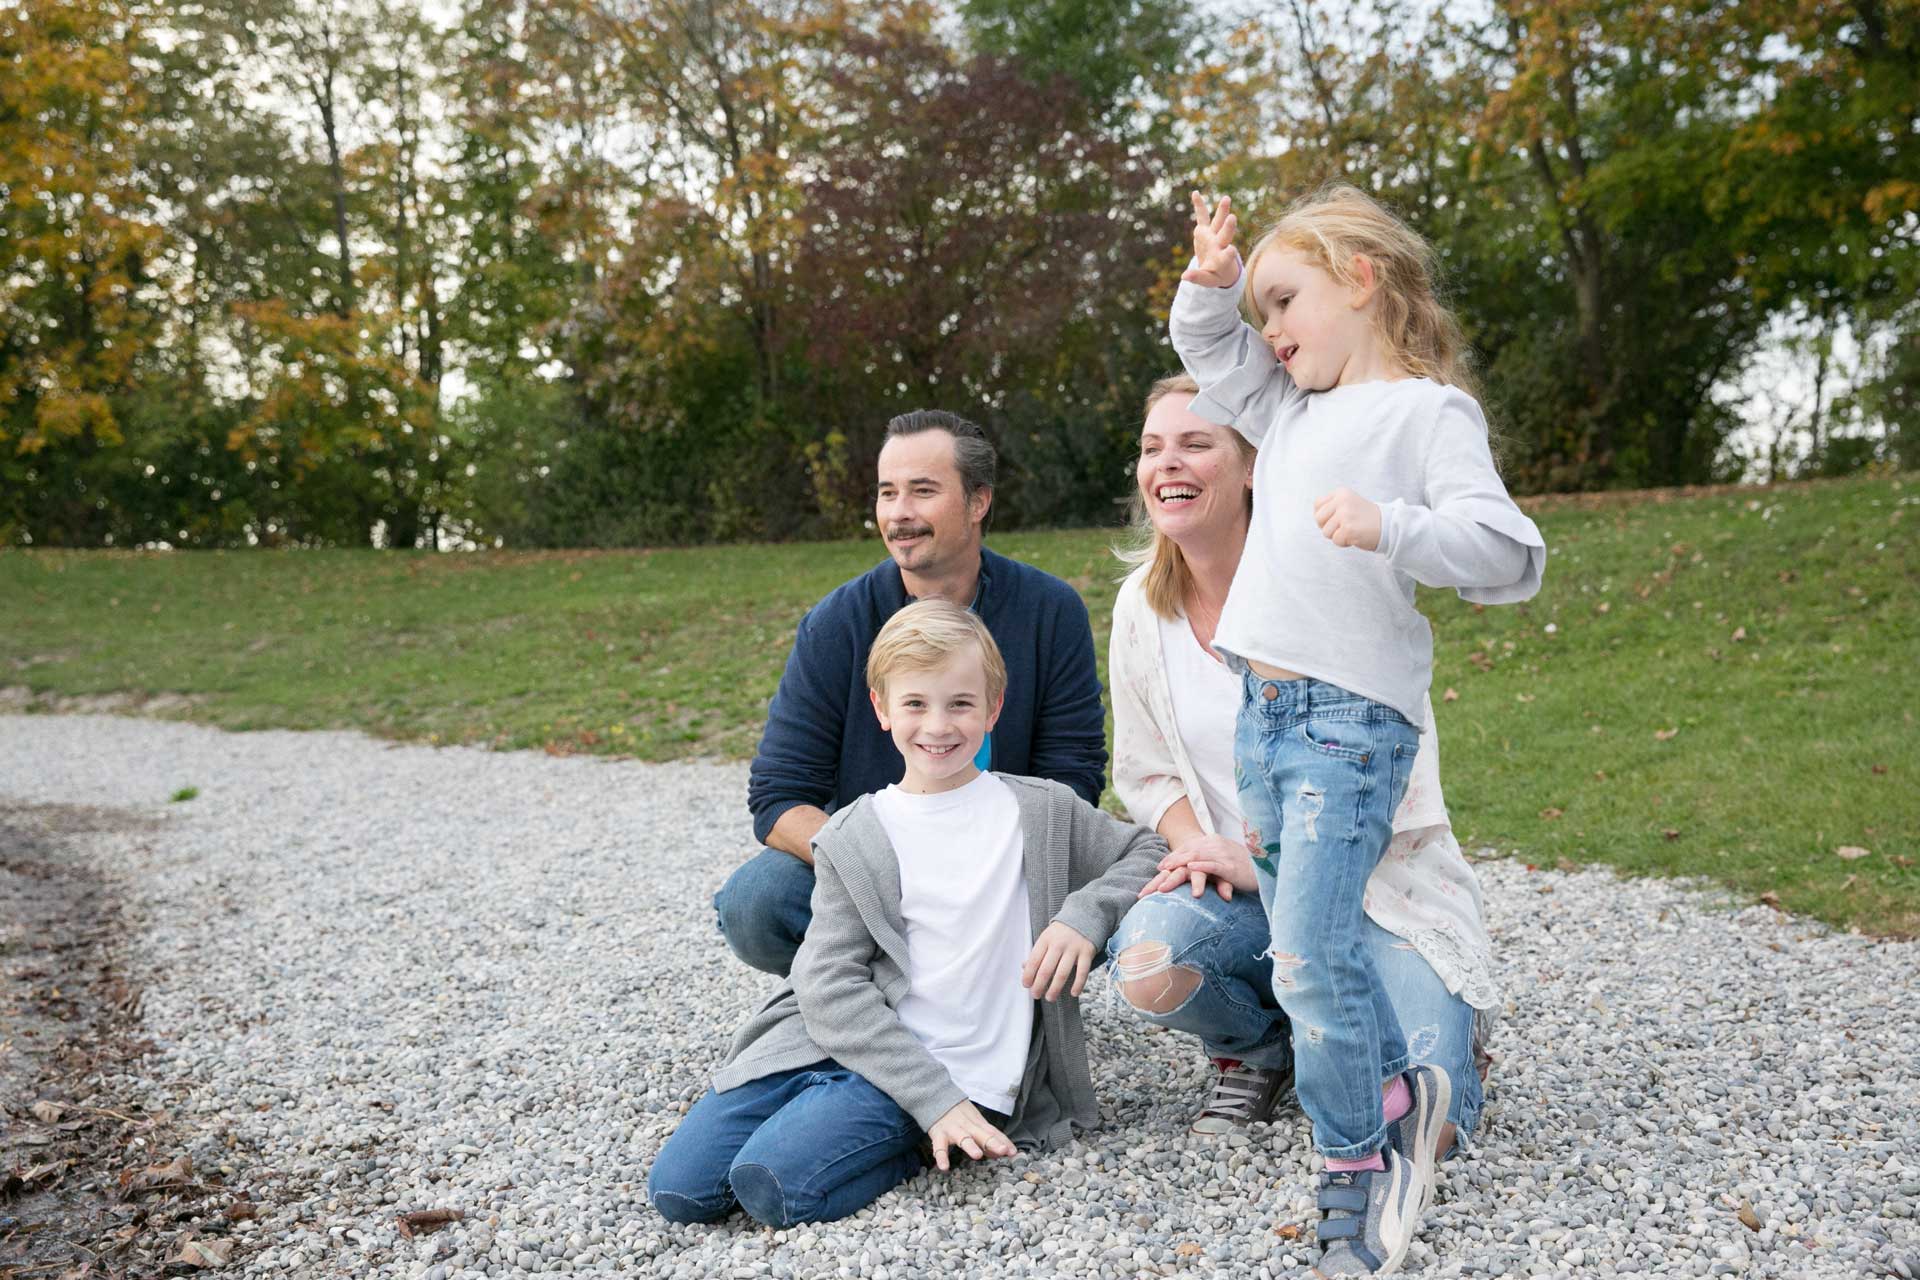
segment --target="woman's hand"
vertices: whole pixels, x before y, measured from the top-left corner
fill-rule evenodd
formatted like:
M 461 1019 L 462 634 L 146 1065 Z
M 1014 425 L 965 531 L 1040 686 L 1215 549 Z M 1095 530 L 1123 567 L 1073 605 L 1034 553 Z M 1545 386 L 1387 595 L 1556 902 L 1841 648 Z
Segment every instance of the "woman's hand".
M 1202 834 L 1191 838 L 1172 850 L 1158 865 L 1158 872 L 1139 893 L 1139 898 L 1189 885 L 1195 898 L 1201 896 L 1209 882 L 1213 882 L 1221 898 L 1231 901 L 1234 891 L 1257 892 L 1257 882 L 1248 850 L 1244 845 L 1217 834 Z
M 1239 256 L 1232 243 L 1238 222 L 1231 210 L 1230 197 L 1222 196 L 1210 213 L 1205 200 L 1197 190 L 1191 193 L 1194 212 L 1194 228 L 1193 233 L 1194 263 L 1182 273 L 1182 279 L 1209 287 L 1220 288 L 1233 285 L 1239 278 L 1241 268 Z
M 1096 949 L 1092 942 L 1067 925 L 1056 921 L 1046 928 L 1036 941 L 1022 969 L 1021 983 L 1034 998 L 1055 1001 L 1071 979 L 1070 994 L 1077 998 L 1082 994 L 1091 971 Z
M 949 1147 L 957 1147 L 976 1161 L 992 1156 L 1009 1157 L 1016 1153 L 1015 1144 L 987 1120 L 971 1101 L 962 1101 L 939 1118 L 929 1132 L 933 1157 L 939 1171 L 949 1170 Z

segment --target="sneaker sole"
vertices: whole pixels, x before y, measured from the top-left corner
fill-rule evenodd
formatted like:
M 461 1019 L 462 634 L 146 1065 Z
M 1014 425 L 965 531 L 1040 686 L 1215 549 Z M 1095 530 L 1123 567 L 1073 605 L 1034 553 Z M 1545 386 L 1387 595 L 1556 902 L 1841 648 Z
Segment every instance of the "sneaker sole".
M 1409 1249 L 1423 1210 L 1420 1187 L 1415 1185 L 1406 1199 L 1413 1201 L 1414 1210 L 1410 1220 L 1395 1212 L 1394 1206 L 1390 1204 L 1382 1215 L 1381 1228 L 1383 1239 L 1397 1241 L 1389 1254 L 1383 1259 L 1375 1275 L 1388 1275 L 1398 1271 Z M 1417 1166 L 1410 1176 L 1418 1179 Z

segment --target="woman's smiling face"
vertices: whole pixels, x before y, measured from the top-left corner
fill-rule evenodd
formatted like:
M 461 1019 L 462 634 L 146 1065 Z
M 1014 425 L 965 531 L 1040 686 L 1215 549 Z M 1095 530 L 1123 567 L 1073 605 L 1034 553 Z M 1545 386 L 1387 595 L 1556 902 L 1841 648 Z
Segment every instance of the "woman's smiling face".
M 1135 478 L 1154 529 L 1178 541 L 1196 535 L 1210 535 L 1247 522 L 1247 494 L 1252 484 L 1252 453 L 1232 429 L 1210 423 L 1191 412 L 1192 395 L 1176 394 L 1163 397 L 1148 415 L 1141 434 Z

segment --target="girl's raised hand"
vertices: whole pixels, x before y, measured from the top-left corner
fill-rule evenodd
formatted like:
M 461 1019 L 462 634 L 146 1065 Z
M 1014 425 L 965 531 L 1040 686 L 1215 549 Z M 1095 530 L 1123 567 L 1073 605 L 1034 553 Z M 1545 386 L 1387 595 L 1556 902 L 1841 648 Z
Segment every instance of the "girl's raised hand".
M 1232 243 L 1238 222 L 1231 209 L 1230 197 L 1222 196 L 1210 212 L 1202 195 L 1195 190 L 1191 195 L 1194 211 L 1194 228 L 1193 233 L 1194 263 L 1182 273 L 1182 279 L 1209 287 L 1221 288 L 1234 284 L 1240 276 L 1240 258 Z

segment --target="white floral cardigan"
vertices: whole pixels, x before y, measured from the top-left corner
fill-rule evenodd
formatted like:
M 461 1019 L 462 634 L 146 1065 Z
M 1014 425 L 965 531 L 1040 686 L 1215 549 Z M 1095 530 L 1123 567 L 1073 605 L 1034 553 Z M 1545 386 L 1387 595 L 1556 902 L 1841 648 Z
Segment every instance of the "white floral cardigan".
M 1479 885 L 1452 832 L 1439 782 L 1437 737 L 1430 705 L 1406 796 L 1395 815 L 1393 839 L 1368 883 L 1363 907 L 1370 918 L 1417 949 L 1448 987 L 1479 1012 L 1491 1013 L 1499 1002 Z M 1167 809 L 1183 797 L 1189 801 L 1202 828 L 1211 833 L 1217 829 L 1177 730 L 1157 619 L 1143 591 L 1144 567 L 1123 582 L 1113 612 L 1108 668 L 1115 718 L 1114 788 L 1133 820 L 1156 830 Z

